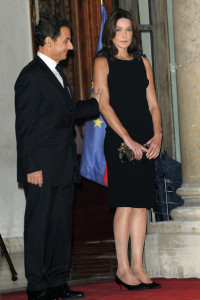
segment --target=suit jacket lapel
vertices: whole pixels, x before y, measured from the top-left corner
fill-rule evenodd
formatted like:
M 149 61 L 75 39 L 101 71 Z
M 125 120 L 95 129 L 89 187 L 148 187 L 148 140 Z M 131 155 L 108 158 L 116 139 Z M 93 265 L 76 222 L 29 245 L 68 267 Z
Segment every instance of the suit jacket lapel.
M 74 110 L 75 106 L 73 95 L 70 88 L 70 92 L 63 88 L 63 87 L 59 81 L 50 69 L 43 61 L 40 57 L 36 55 L 35 60 L 38 61 L 38 62 L 46 73 L 46 76 L 48 76 L 50 81 L 57 86 L 71 105 L 73 105 L 72 106 Z M 71 96 L 70 94 L 71 92 Z M 66 97 L 67 96 L 69 97 Z

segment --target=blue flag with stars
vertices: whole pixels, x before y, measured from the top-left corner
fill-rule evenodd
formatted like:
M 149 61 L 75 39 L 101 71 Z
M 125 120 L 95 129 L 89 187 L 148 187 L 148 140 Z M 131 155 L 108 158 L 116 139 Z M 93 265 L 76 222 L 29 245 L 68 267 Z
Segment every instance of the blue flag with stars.
M 103 182 L 104 175 L 106 166 L 106 162 L 104 154 L 104 144 L 105 132 L 106 124 L 101 114 L 100 114 L 98 119 L 93 120 L 85 122 L 84 136 L 82 154 L 81 165 L 80 167 L 81 175 L 86 178 L 100 184 L 105 185 Z M 97 52 L 102 48 L 102 34 L 104 25 L 107 18 L 106 11 L 104 5 L 101 5 L 101 25 L 98 43 Z M 92 79 L 90 94 L 91 97 L 93 90 L 93 81 Z

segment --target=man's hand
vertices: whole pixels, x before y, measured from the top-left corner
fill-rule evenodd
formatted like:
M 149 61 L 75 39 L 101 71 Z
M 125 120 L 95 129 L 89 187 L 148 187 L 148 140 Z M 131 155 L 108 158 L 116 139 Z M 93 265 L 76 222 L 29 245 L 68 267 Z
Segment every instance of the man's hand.
M 37 186 L 42 187 L 43 183 L 43 177 L 42 170 L 39 171 L 38 171 L 31 173 L 27 174 L 27 182 L 32 184 L 39 185 Z
M 91 98 L 95 98 L 96 99 L 98 103 L 100 103 L 101 97 L 102 88 L 99 88 L 97 92 L 97 93 L 94 91 L 91 96 Z

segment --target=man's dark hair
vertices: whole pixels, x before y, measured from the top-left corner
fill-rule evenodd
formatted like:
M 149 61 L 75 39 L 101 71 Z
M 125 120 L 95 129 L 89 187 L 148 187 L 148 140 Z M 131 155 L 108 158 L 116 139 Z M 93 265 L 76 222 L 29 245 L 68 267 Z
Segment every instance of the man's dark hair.
M 39 21 L 38 25 L 36 25 L 34 33 L 34 36 L 36 44 L 43 46 L 44 46 L 46 37 L 50 37 L 55 41 L 60 34 L 60 28 L 62 27 L 66 27 L 70 29 L 71 30 L 69 22 L 65 19 L 62 19 L 54 15 L 55 16 L 51 16 L 47 19 L 43 18 L 42 17 Z
M 113 11 L 108 18 L 105 23 L 102 35 L 102 49 L 98 52 L 97 56 L 102 56 L 103 53 L 107 54 L 108 56 L 112 56 L 117 55 L 118 51 L 118 50 L 112 41 L 116 34 L 116 25 L 118 20 L 122 18 L 130 19 L 133 32 L 133 37 L 132 41 L 127 50 L 130 56 L 131 55 L 140 51 L 140 36 L 137 25 L 133 18 L 133 16 L 127 11 L 122 9 L 118 9 L 114 11 Z

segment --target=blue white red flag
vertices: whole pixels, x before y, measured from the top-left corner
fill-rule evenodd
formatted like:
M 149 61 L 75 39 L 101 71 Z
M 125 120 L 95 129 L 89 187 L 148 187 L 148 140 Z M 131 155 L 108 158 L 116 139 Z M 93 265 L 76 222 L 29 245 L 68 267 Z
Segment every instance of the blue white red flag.
M 104 143 L 106 124 L 101 114 L 100 114 L 98 119 L 88 121 L 85 123 L 84 136 L 82 154 L 81 165 L 80 167 L 81 175 L 86 178 L 100 184 L 105 185 L 103 181 L 106 167 L 106 162 L 104 154 Z M 104 25 L 107 18 L 106 11 L 104 5 L 101 5 L 101 25 L 98 43 L 97 52 L 102 48 L 102 34 Z M 90 94 L 91 97 L 93 90 L 93 81 L 92 79 Z

